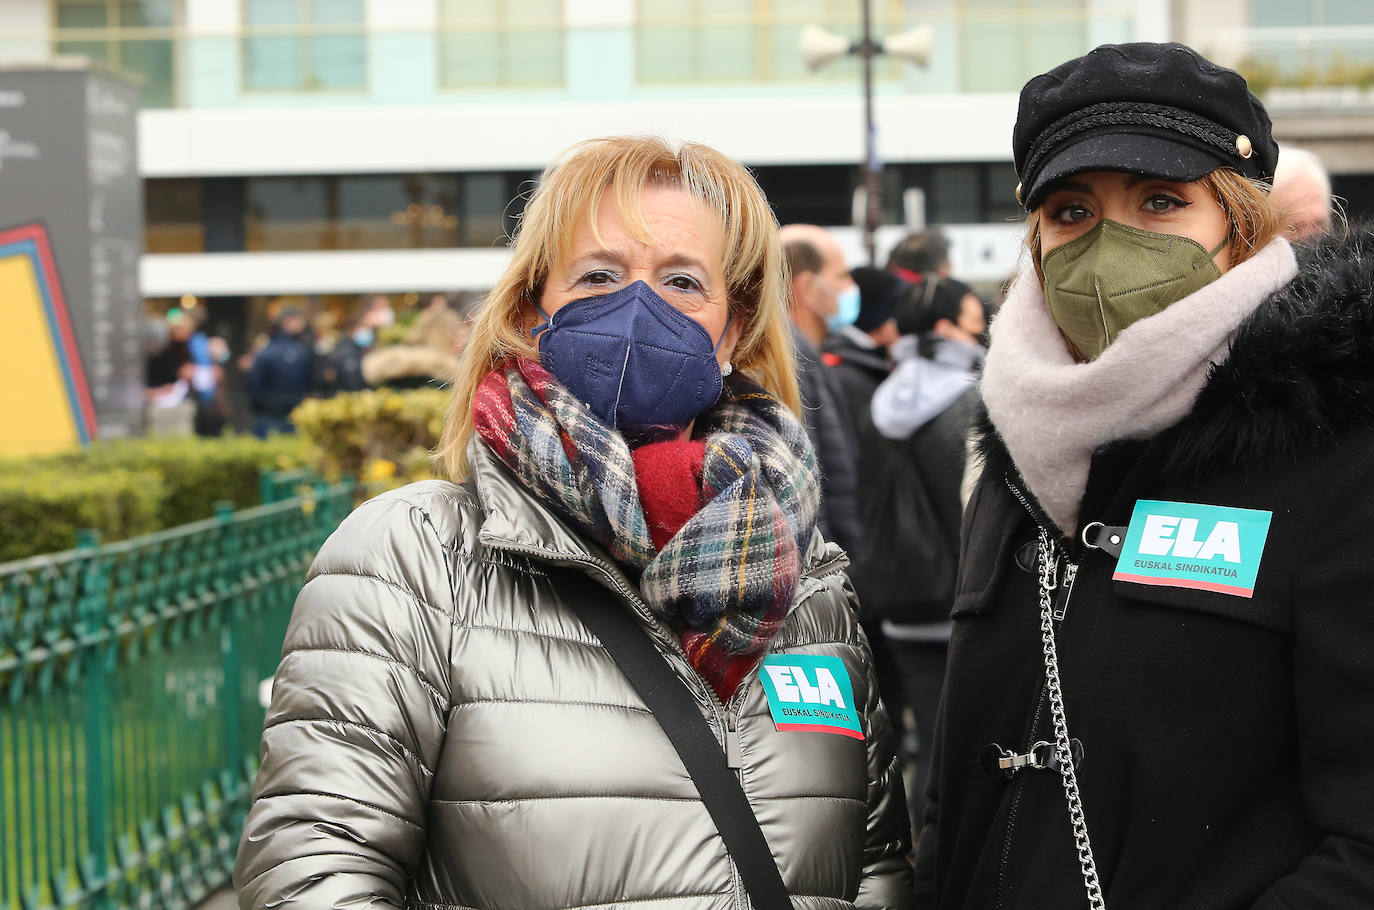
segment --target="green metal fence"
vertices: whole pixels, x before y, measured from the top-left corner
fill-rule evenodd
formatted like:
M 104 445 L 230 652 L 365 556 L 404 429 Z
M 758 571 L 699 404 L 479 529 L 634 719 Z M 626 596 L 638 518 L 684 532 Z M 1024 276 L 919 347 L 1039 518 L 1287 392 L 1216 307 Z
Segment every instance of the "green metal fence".
M 352 485 L 339 484 L 238 513 L 225 506 L 213 519 L 105 546 L 88 539 L 77 550 L 0 565 L 0 910 L 35 910 L 71 906 L 187 907 L 228 881 L 255 768 L 265 700 L 295 596 L 313 553 L 353 506 Z

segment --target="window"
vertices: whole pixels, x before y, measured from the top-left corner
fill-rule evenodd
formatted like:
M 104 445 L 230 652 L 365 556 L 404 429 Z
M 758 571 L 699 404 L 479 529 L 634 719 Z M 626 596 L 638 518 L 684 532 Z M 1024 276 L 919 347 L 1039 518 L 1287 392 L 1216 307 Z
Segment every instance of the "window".
M 1086 0 L 960 0 L 960 89 L 969 92 L 1017 92 L 1027 80 L 1091 49 L 1090 24 L 1102 24 L 1090 21 Z
M 1252 23 L 1258 27 L 1302 27 L 1314 25 L 1314 13 L 1312 0 L 1252 0 Z
M 501 246 L 523 201 L 517 198 L 534 174 L 522 171 L 462 174 L 386 174 L 248 178 L 245 191 L 246 249 L 254 250 L 393 249 Z
M 1374 26 L 1374 7 L 1366 0 L 1251 0 L 1251 23 L 1259 30 L 1239 68 L 1261 92 L 1269 84 L 1308 86 L 1321 85 L 1367 85 L 1374 81 L 1374 40 L 1369 37 L 1369 26 Z M 1295 34 L 1294 29 L 1314 30 Z
M 1018 223 L 1025 217 L 1014 197 L 1015 173 L 1011 162 L 895 164 L 884 169 L 884 206 L 887 223 L 899 223 L 903 216 L 903 192 L 911 188 L 919 189 L 924 193 L 926 222 L 931 225 L 949 224 Z
M 853 187 L 860 176 L 857 167 L 850 165 L 775 165 L 752 168 L 753 174 L 771 205 L 780 224 L 805 223 L 833 226 L 848 224 L 851 219 Z
M 1015 174 L 1010 162 L 981 163 L 889 163 L 882 171 L 883 224 L 902 224 L 905 216 L 903 194 L 906 189 L 919 188 L 925 195 L 926 219 L 929 224 L 962 224 L 1018 222 L 1024 216 L 1014 198 Z M 863 173 L 856 165 L 785 165 L 753 168 L 754 175 L 768 198 L 780 223 L 801 222 L 833 227 L 852 224 L 853 190 L 862 183 Z
M 1018 184 L 1015 168 L 1011 162 L 987 164 L 983 166 L 984 190 L 984 207 L 980 220 L 986 222 L 1018 223 L 1024 220 L 1026 214 L 1015 198 L 1015 188 Z
M 174 104 L 176 46 L 172 31 L 177 21 L 178 8 L 174 0 L 58 0 L 54 5 L 55 38 L 53 51 L 58 54 L 83 55 L 131 72 L 143 79 L 141 101 L 144 107 L 168 107 Z
M 150 253 L 204 252 L 204 236 L 205 213 L 203 183 L 199 178 L 169 178 L 144 180 L 145 248 Z
M 558 86 L 564 83 L 564 36 L 562 0 L 439 0 L 439 80 L 442 87 L 471 88 L 517 86 Z
M 1367 26 L 1374 25 L 1374 10 L 1366 0 L 1251 0 L 1251 21 L 1255 27 Z
M 860 61 L 852 56 L 833 61 L 814 74 L 805 68 L 799 49 L 801 28 L 812 23 L 857 41 L 862 31 L 861 12 L 855 0 L 790 0 L 785 4 L 772 0 L 637 0 L 636 39 L 638 79 L 643 83 L 798 81 L 820 79 L 854 80 L 860 74 Z M 874 33 L 880 36 L 920 24 L 918 19 L 909 18 L 903 0 L 872 0 Z M 901 73 L 901 63 L 880 56 L 875 62 L 875 77 L 892 78 Z
M 944 164 L 934 166 L 930 189 L 927 197 L 928 213 L 942 223 L 975 223 L 981 220 L 981 176 L 979 164 Z
M 366 40 L 363 30 L 365 0 L 243 0 L 245 37 L 243 41 L 244 84 L 247 89 L 269 91 L 319 91 L 360 89 L 366 86 L 367 65 Z
M 639 79 L 644 82 L 753 81 L 761 68 L 766 68 L 771 61 L 770 47 L 760 45 L 754 24 L 756 3 L 733 0 L 640 0 L 638 13 L 637 54 Z

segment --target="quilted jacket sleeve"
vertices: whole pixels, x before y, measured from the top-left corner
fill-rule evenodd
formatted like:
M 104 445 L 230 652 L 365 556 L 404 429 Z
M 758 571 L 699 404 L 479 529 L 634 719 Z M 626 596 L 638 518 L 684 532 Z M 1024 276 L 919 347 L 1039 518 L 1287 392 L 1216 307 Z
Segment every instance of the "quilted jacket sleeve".
M 912 871 L 908 857 L 911 849 L 911 830 L 900 761 L 895 752 L 895 739 L 890 722 L 879 696 L 879 688 L 867 642 L 865 644 L 868 699 L 865 710 L 865 719 L 869 784 L 868 793 L 869 810 L 863 872 L 856 904 L 857 908 L 901 908 L 907 910 L 913 906 Z
M 319 552 L 293 610 L 261 743 L 261 765 L 233 876 L 242 908 L 270 907 L 289 901 L 296 907 L 403 906 L 406 880 L 424 851 L 426 805 L 443 738 L 449 698 L 449 651 L 453 609 L 452 566 L 423 507 L 394 494 L 362 505 L 334 533 Z

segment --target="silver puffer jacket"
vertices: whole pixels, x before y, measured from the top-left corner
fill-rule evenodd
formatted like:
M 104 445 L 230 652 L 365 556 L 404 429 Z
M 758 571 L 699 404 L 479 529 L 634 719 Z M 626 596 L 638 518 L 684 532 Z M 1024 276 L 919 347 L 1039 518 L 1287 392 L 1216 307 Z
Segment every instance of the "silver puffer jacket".
M 863 741 L 829 733 L 776 731 L 757 674 L 724 706 L 686 662 L 677 639 L 639 600 L 636 586 L 604 554 L 531 497 L 481 446 L 474 447 L 475 475 L 466 485 L 424 482 L 378 497 L 356 510 L 321 549 L 293 611 L 262 740 L 262 763 L 234 874 L 241 906 L 480 908 L 484 910 L 642 906 L 662 910 L 748 907 L 749 902 L 720 838 L 672 745 L 615 664 L 559 594 L 558 577 L 569 567 L 590 574 L 640 619 L 694 695 L 721 742 L 738 760 L 741 779 L 797 908 L 907 908 L 912 902 L 908 823 L 898 764 L 838 548 L 814 543 L 793 610 L 771 651 L 839 656 L 848 669 L 863 722 Z

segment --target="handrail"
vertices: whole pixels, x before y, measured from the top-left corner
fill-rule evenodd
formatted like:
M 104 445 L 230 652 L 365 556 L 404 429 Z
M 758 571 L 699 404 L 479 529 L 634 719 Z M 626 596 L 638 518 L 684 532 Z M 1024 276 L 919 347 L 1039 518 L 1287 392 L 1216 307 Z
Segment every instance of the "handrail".
M 352 507 L 355 487 L 351 483 L 317 484 L 300 496 L 237 512 L 222 506 L 214 518 L 102 546 L 90 534 L 73 550 L 0 564 L 0 910 L 43 910 L 74 905 L 190 907 L 227 882 L 251 787 L 265 703 L 292 605 L 313 554 Z

